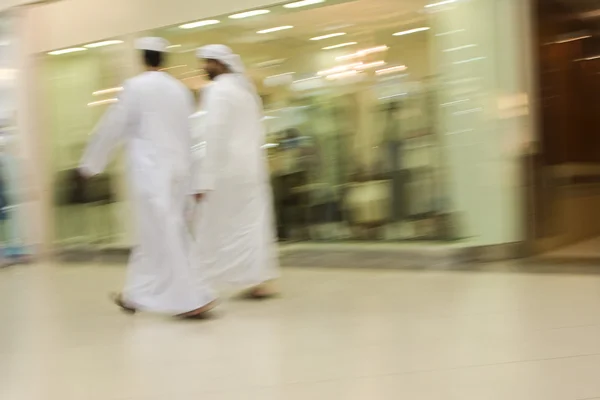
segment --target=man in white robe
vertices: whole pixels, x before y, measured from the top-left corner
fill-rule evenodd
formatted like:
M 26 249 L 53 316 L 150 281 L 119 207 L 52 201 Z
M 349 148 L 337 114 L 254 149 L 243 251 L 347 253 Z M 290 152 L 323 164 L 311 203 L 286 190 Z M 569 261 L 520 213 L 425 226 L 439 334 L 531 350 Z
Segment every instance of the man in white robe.
M 135 45 L 142 52 L 146 71 L 126 82 L 120 99 L 105 115 L 96 129 L 95 134 L 84 155 L 80 168 L 82 175 L 89 177 L 100 173 L 105 169 L 114 148 L 121 142 L 125 144 L 129 183 L 131 190 L 132 208 L 135 213 L 135 223 L 137 242 L 130 258 L 124 291 L 115 298 L 115 302 L 126 311 L 134 312 L 138 310 L 165 313 L 187 318 L 203 317 L 214 305 L 215 295 L 202 281 L 198 282 L 191 261 L 191 236 L 185 218 L 186 200 L 191 198 L 190 188 L 191 150 L 192 139 L 189 117 L 194 111 L 193 97 L 184 85 L 160 69 L 164 61 L 168 42 L 161 38 L 142 38 Z
M 265 131 L 262 121 L 263 115 L 262 104 L 254 86 L 246 76 L 240 57 L 225 45 L 210 45 L 199 49 L 197 55 L 204 63 L 203 67 L 213 82 L 202 95 L 203 133 L 205 144 L 202 149 L 203 156 L 197 160 L 193 173 L 193 187 L 198 203 L 195 234 L 197 254 L 195 258 L 200 265 L 200 274 L 213 282 L 240 285 L 250 289 L 247 293 L 250 298 L 261 299 L 275 295 L 273 282 L 279 275 L 279 270 L 271 190 L 266 153 L 262 147 L 265 142 Z

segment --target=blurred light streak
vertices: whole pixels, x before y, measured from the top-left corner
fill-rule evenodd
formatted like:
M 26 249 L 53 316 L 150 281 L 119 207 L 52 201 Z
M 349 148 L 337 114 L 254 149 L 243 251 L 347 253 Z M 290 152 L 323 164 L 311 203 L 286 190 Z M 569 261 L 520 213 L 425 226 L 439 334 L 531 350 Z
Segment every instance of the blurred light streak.
M 181 29 L 192 29 L 204 26 L 208 26 L 218 24 L 221 22 L 218 20 L 201 20 L 203 21 L 199 21 L 183 24 L 178 27 Z
M 337 32 L 339 33 L 335 33 L 324 35 L 311 38 L 308 40 L 314 41 L 318 41 L 336 37 L 343 36 L 347 34 L 344 32 Z
M 387 68 L 382 69 L 375 71 L 376 75 L 384 75 L 393 73 L 398 72 L 402 72 L 406 70 L 408 68 L 404 65 L 400 65 L 402 66 L 395 66 Z
M 52 51 L 47 54 L 51 55 L 59 55 L 73 53 L 77 52 L 86 51 L 87 49 L 83 47 L 77 47 L 73 48 L 69 48 L 58 50 Z
M 102 100 L 88 103 L 87 105 L 88 107 L 92 107 L 110 104 L 117 103 L 119 99 L 115 98 L 111 98 L 111 99 Z
M 302 0 L 297 2 L 289 3 L 282 6 L 285 8 L 297 8 L 318 4 L 323 3 L 326 1 L 324 0 Z
M 365 57 L 366 56 L 377 53 L 386 51 L 390 48 L 386 45 L 381 45 L 383 46 L 378 46 L 366 49 L 360 50 L 354 53 L 337 57 L 336 58 L 337 61 L 345 61 L 357 58 Z
M 121 92 L 125 88 L 121 87 L 113 87 L 115 88 L 110 88 L 96 91 L 91 94 L 94 96 L 99 96 L 107 94 Z
M 108 41 L 103 41 L 84 45 L 84 47 L 89 48 L 95 48 L 108 46 L 113 45 L 125 43 L 123 41 L 119 40 L 106 40 Z
M 328 50 L 340 48 L 350 46 L 355 45 L 358 43 L 356 42 L 345 42 L 347 43 L 343 43 L 330 46 L 323 47 L 322 50 Z
M 271 33 L 294 28 L 294 26 L 288 25 L 284 26 L 282 26 L 266 29 L 257 31 L 256 33 L 259 34 L 264 34 Z
M 270 13 L 270 10 L 262 9 L 260 10 L 255 10 L 241 13 L 235 14 L 229 16 L 230 19 L 242 19 L 266 14 Z

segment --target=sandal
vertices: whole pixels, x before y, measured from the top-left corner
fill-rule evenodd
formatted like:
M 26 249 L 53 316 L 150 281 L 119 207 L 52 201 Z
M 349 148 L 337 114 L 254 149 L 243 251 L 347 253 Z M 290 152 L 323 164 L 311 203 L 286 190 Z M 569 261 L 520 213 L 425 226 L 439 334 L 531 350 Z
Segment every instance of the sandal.
M 138 311 L 136 309 L 127 305 L 124 301 L 122 297 L 122 294 L 118 293 L 116 293 L 111 296 L 112 300 L 117 306 L 121 308 L 122 311 L 129 314 L 134 314 Z
M 181 314 L 175 316 L 178 318 L 188 320 L 200 320 L 209 319 L 211 316 L 211 312 L 216 305 L 216 301 L 213 301 L 193 311 Z
M 247 300 L 267 300 L 275 298 L 279 296 L 279 293 L 275 292 L 265 291 L 264 292 L 262 287 L 255 287 L 246 291 L 241 294 L 241 298 Z

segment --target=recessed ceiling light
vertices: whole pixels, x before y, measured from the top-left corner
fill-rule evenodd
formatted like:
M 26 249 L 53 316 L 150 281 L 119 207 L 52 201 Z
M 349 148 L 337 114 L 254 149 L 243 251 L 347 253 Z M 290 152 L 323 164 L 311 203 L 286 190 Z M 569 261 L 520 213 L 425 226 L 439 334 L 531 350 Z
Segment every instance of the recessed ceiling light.
M 375 71 L 376 75 L 384 75 L 393 73 L 398 72 L 402 72 L 406 70 L 407 68 L 406 66 L 402 65 L 398 66 L 395 66 L 387 68 L 382 69 Z
M 377 61 L 365 64 L 360 65 L 354 68 L 357 70 L 359 70 L 361 71 L 373 68 L 380 67 L 386 65 L 386 62 L 381 60 L 382 61 Z
M 346 34 L 345 32 L 337 32 L 339 33 L 334 33 L 310 38 L 311 41 L 318 41 L 331 38 L 347 35 Z
M 183 24 L 178 27 L 181 29 L 191 29 L 199 27 L 213 25 L 218 24 L 221 22 L 218 20 L 201 20 L 203 21 L 199 21 Z
M 311 5 L 323 3 L 326 1 L 324 0 L 302 0 L 295 2 L 286 4 L 282 7 L 287 8 L 298 8 Z
M 279 31 L 284 30 L 295 28 L 293 26 L 289 25 L 286 26 L 281 26 L 257 31 L 258 34 L 265 34 Z
M 104 41 L 88 44 L 83 47 L 90 48 L 94 48 L 101 47 L 118 44 L 122 44 L 124 42 L 120 40 L 106 40 L 108 41 Z
M 345 42 L 347 43 L 343 43 L 335 45 L 324 47 L 323 50 L 327 50 L 339 48 L 345 47 L 358 44 L 356 43 L 358 42 Z
M 438 2 L 425 5 L 425 8 L 430 8 L 449 4 L 454 3 L 458 0 L 446 0 Z
M 256 16 L 262 15 L 270 13 L 270 10 L 266 10 L 262 9 L 264 10 L 255 10 L 241 13 L 235 14 L 229 16 L 230 19 L 241 19 Z
M 419 32 L 430 30 L 430 27 L 420 27 L 422 28 L 417 28 L 399 32 L 394 33 L 393 36 L 401 36 Z
M 333 80 L 342 79 L 355 76 L 359 74 L 360 72 L 355 70 L 351 70 L 351 71 L 342 72 L 326 76 L 325 78 L 329 80 Z
M 320 71 L 317 74 L 317 76 L 325 76 L 342 72 L 344 72 L 355 69 L 363 65 L 362 61 L 357 63 L 354 63 L 350 64 L 337 66 L 326 70 Z
M 47 54 L 51 55 L 56 55 L 67 54 L 77 52 L 85 51 L 88 49 L 81 47 L 78 47 L 74 48 L 69 48 L 60 50 L 52 51 Z
M 390 48 L 386 45 L 380 45 L 382 46 L 378 46 L 366 49 L 360 50 L 354 53 L 337 57 L 336 58 L 337 61 L 343 61 L 350 60 L 367 56 L 371 54 L 387 51 Z

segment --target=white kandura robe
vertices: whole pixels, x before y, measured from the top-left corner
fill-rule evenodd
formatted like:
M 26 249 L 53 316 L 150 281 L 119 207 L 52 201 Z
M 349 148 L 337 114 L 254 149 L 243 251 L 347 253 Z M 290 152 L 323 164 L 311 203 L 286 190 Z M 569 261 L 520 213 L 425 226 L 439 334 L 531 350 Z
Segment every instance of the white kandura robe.
M 265 142 L 265 129 L 262 122 L 262 106 L 241 76 L 234 74 L 225 74 L 218 77 L 203 95 L 202 106 L 204 115 L 196 119 L 196 131 L 200 130 L 205 143 L 200 150 L 202 155 L 196 158 L 193 173 L 193 188 L 195 192 L 205 193 L 205 197 L 199 204 L 195 212 L 195 237 L 197 253 L 195 259 L 199 264 L 199 273 L 213 282 L 249 286 L 275 279 L 279 276 L 279 269 L 271 188 L 266 153 L 262 147 Z
M 195 275 L 190 257 L 192 240 L 185 218 L 186 201 L 190 196 L 190 172 L 192 160 L 191 149 L 192 139 L 189 119 L 194 107 L 193 97 L 181 83 L 164 72 L 146 72 L 126 82 L 120 101 L 113 106 L 102 119 L 93 138 L 86 151 L 80 167 L 85 175 L 96 175 L 105 169 L 111 152 L 120 141 L 125 143 L 129 185 L 131 189 L 132 208 L 135 214 L 136 245 L 130 257 L 123 298 L 127 304 L 142 310 L 174 314 L 189 312 L 207 304 L 216 298 L 211 290 Z

